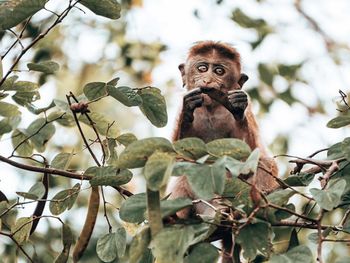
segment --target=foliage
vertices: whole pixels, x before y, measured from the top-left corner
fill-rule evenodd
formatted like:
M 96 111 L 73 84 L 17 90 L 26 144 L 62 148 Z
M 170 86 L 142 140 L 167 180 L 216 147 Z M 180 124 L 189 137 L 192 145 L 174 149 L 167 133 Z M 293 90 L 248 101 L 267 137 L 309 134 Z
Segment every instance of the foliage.
M 21 74 L 15 75 L 16 67 L 26 53 L 44 37 L 49 37 L 55 27 L 79 4 L 86 7 L 97 15 L 112 19 L 120 18 L 121 6 L 116 0 L 84 0 L 80 1 L 67 1 L 67 7 L 52 20 L 45 30 L 29 37 L 29 45 L 22 49 L 8 71 L 3 72 L 1 64 L 0 99 L 0 136 L 9 135 L 12 142 L 12 149 L 8 157 L 0 156 L 0 161 L 21 169 L 44 174 L 43 179 L 32 185 L 28 191 L 17 191 L 18 200 L 9 200 L 0 190 L 0 235 L 11 240 L 10 258 L 21 257 L 30 262 L 66 262 L 80 257 L 89 242 L 94 247 L 93 256 L 97 256 L 101 261 L 158 262 L 215 262 L 219 257 L 219 249 L 211 243 L 215 237 L 215 230 L 220 230 L 223 222 L 232 229 L 236 242 L 243 248 L 242 257 L 250 261 L 261 257 L 272 262 L 312 262 L 314 257 L 302 236 L 309 230 L 313 231 L 309 238 L 315 240 L 318 246 L 318 257 L 322 256 L 322 244 L 326 242 L 349 242 L 349 212 L 350 180 L 348 170 L 350 160 L 349 137 L 327 149 L 328 159 L 297 158 L 294 174 L 279 181 L 281 189 L 267 195 L 257 190 L 254 184 L 245 180 L 244 176 L 255 174 L 258 168 L 259 151 L 252 149 L 243 141 L 236 139 L 219 139 L 206 143 L 198 138 L 186 138 L 173 143 L 163 137 L 155 137 L 139 139 L 132 133 L 122 133 L 117 120 L 113 120 L 98 110 L 98 104 L 113 101 L 111 107 L 135 107 L 156 127 L 164 127 L 168 120 L 166 101 L 160 89 L 148 85 L 140 87 L 119 85 L 119 77 L 105 82 L 97 80 L 88 83 L 79 88 L 83 92 L 78 96 L 70 89 L 65 100 L 58 97 L 44 108 L 37 108 L 34 103 L 40 99 L 40 87 L 50 77 L 57 79 L 62 68 L 57 61 L 37 59 L 45 53 L 45 48 L 38 48 L 32 62 L 26 64 L 31 74 L 38 77 L 36 82 L 22 80 Z M 47 1 L 17 0 L 0 3 L 0 30 L 30 30 L 32 16 L 44 8 Z M 83 180 L 89 183 L 88 188 L 102 190 L 104 222 L 104 232 L 95 233 L 90 240 L 90 235 L 95 225 L 95 218 L 87 218 L 80 237 L 72 229 L 76 222 L 68 216 L 81 205 L 85 211 Z M 279 75 L 292 82 L 303 80 L 297 75 L 302 64 L 288 65 L 275 65 L 259 64 L 258 69 L 261 81 L 272 90 L 274 78 Z M 273 30 L 264 19 L 251 18 L 236 8 L 231 17 L 239 26 L 257 31 L 257 39 L 251 43 L 253 49 L 257 48 Z M 181 198 L 170 200 L 163 192 L 171 176 L 185 176 L 198 201 Z M 53 139 L 59 137 L 63 129 L 79 131 L 79 145 L 68 150 L 60 148 L 59 153 L 52 151 Z M 179 210 L 193 206 L 199 202 L 214 210 L 214 216 L 200 215 L 195 219 L 179 220 L 173 215 Z M 60 221 L 62 230 L 48 229 L 45 235 L 51 234 L 49 243 L 36 228 L 37 222 L 43 218 Z M 331 128 L 342 128 L 350 123 L 350 109 L 344 96 L 345 110 L 326 125 Z M 146 192 L 134 194 L 127 185 L 140 171 L 146 183 Z M 299 211 L 290 200 L 292 196 L 298 196 L 306 203 L 318 209 Z M 31 203 L 36 203 L 36 211 L 26 216 L 17 216 L 18 209 Z M 131 45 L 124 43 L 124 68 L 131 69 Z M 113 198 L 123 200 L 116 204 L 116 209 L 109 209 L 115 205 L 106 200 L 104 193 L 106 189 L 114 191 Z M 325 223 L 336 209 L 344 215 L 340 222 Z M 290 104 L 298 100 L 289 92 L 277 94 L 281 99 Z M 84 249 L 77 254 L 69 252 L 74 243 L 76 248 L 81 240 L 87 240 L 87 244 L 79 244 Z M 278 238 L 288 235 L 285 239 L 289 245 L 277 251 Z M 31 123 L 21 120 L 24 111 L 36 117 Z M 226 210 L 218 210 L 209 203 L 214 197 Z M 322 187 L 310 187 L 311 182 L 318 176 Z M 139 82 L 146 82 L 148 72 L 142 72 Z M 59 238 L 62 244 L 62 250 L 52 246 Z M 90 201 L 89 206 L 95 206 L 93 210 L 98 212 L 99 206 Z M 156 46 L 153 51 L 158 54 L 164 47 Z M 62 182 L 61 178 L 69 178 L 74 184 Z M 22 37 L 20 32 L 14 43 L 20 42 Z M 90 161 L 84 162 L 75 159 L 84 159 L 88 155 Z M 304 169 L 305 164 L 315 165 L 310 169 Z M 43 207 L 48 203 L 49 210 L 43 213 Z M 44 241 L 41 248 L 37 242 L 40 238 Z M 141 59 L 152 60 L 144 54 Z M 48 176 L 54 182 L 43 180 Z M 12 45 L 2 58 L 12 50 Z M 89 228 L 90 234 L 83 231 Z M 256 91 L 256 98 L 261 95 Z

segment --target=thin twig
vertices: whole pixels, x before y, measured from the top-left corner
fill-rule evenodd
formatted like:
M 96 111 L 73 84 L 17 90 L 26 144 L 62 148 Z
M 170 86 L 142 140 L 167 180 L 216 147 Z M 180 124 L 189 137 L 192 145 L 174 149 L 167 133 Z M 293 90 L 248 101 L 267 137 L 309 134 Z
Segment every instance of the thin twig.
M 98 132 L 95 126 L 95 124 L 87 112 L 82 113 L 85 115 L 89 122 L 97 138 L 97 140 L 101 147 L 102 155 L 102 162 L 103 166 L 105 164 L 106 156 L 105 150 L 103 146 L 102 140 L 101 140 Z M 72 92 L 70 92 L 70 95 L 78 104 L 79 102 Z
M 82 138 L 86 147 L 88 150 L 91 156 L 94 160 L 96 164 L 96 165 L 100 167 L 101 165 L 96 156 L 89 145 L 89 144 L 86 138 L 84 133 L 83 132 L 79 121 L 77 115 L 77 113 L 71 109 L 73 116 L 79 131 Z M 67 100 L 70 107 L 71 108 L 72 104 L 70 98 L 72 97 L 68 95 L 67 96 Z
M 63 119 L 61 118 L 67 113 L 63 113 L 63 114 L 56 118 L 49 121 L 48 122 L 46 118 L 45 121 L 45 122 L 40 128 L 39 126 L 38 130 L 29 136 L 27 137 L 17 145 L 16 146 L 13 150 L 10 156 L 9 157 L 9 158 L 13 157 L 15 152 L 20 146 L 31 138 L 38 134 L 39 134 L 39 132 L 49 124 L 59 119 Z
M 112 231 L 112 226 L 108 217 L 106 206 L 107 203 L 105 197 L 104 193 L 103 188 L 101 188 L 101 192 L 103 201 L 104 217 L 105 217 L 108 225 L 109 231 L 110 234 Z
M 84 180 L 91 180 L 92 176 L 67 171 L 58 169 L 50 168 L 46 168 L 29 165 L 23 164 L 9 159 L 5 157 L 0 155 L 0 161 L 6 163 L 10 165 L 24 170 L 42 173 L 48 173 L 54 175 L 58 175 L 73 179 Z M 116 190 L 122 195 L 129 196 L 127 197 L 134 195 L 131 192 L 119 186 L 117 186 L 112 188 L 116 189 Z
M 308 217 L 301 214 L 297 213 L 292 210 L 288 209 L 284 207 L 279 206 L 272 203 L 268 203 L 267 206 L 280 210 L 281 210 L 296 216 L 310 222 L 314 223 L 318 222 L 315 219 L 311 218 Z
M 322 247 L 323 239 L 324 239 L 322 235 L 322 231 L 321 222 L 324 214 L 324 210 L 322 208 L 317 219 L 317 229 L 318 237 L 317 254 L 317 261 L 320 263 L 322 263 L 323 262 L 322 257 Z
M 13 234 L 10 234 L 0 231 L 0 235 L 1 235 L 5 236 L 11 239 L 16 245 L 29 261 L 29 262 L 34 263 L 33 259 L 31 258 L 23 248 L 12 235 Z
M 212 209 L 216 212 L 220 212 L 221 214 L 226 216 L 229 217 L 230 217 L 230 214 L 223 211 L 219 208 L 218 208 L 206 201 L 202 199 L 195 199 L 197 200 L 193 200 L 192 203 L 193 204 L 195 204 L 202 203 L 206 205 Z
M 28 18 L 25 23 L 19 35 L 15 41 L 13 43 L 8 49 L 5 53 L 5 54 L 1 56 L 1 59 L 4 59 L 6 56 L 12 49 L 17 43 L 18 41 L 22 47 L 23 49 L 23 46 L 20 41 L 20 40 L 22 37 L 26 28 L 28 25 L 32 17 L 32 16 Z

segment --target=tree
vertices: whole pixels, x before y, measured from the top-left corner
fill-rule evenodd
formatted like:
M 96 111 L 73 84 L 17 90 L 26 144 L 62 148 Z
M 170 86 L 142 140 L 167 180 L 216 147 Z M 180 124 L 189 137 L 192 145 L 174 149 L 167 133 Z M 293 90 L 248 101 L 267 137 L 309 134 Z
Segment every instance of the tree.
M 148 120 L 156 127 L 166 126 L 168 118 L 165 100 L 159 89 L 148 85 L 138 88 L 121 85 L 118 77 L 105 82 L 99 80 L 90 82 L 77 91 L 68 89 L 65 99 L 56 98 L 44 107 L 37 108 L 34 103 L 40 99 L 39 87 L 53 79 L 59 79 L 60 64 L 52 60 L 56 53 L 45 44 L 39 46 L 43 40 L 53 34 L 58 38 L 63 37 L 56 30 L 59 24 L 76 10 L 86 7 L 97 15 L 112 19 L 120 18 L 121 5 L 114 0 L 95 1 L 91 0 L 66 1 L 66 6 L 57 12 L 46 9 L 47 1 L 33 0 L 5 1 L 0 4 L 0 28 L 5 32 L 2 36 L 13 34 L 14 42 L 3 52 L 2 61 L 13 52 L 15 56 L 9 68 L 0 72 L 0 135 L 10 134 L 12 146 L 8 156 L 0 156 L 0 161 L 21 170 L 41 174 L 41 179 L 25 192 L 17 191 L 17 200 L 10 200 L 0 191 L 0 220 L 2 227 L 0 233 L 6 245 L 5 260 L 19 257 L 30 262 L 66 262 L 71 259 L 75 261 L 97 255 L 103 261 L 155 262 L 186 262 L 215 262 L 219 257 L 219 250 L 210 242 L 222 237 L 215 234 L 223 219 L 234 232 L 235 242 L 243 248 L 242 257 L 250 261 L 263 261 L 268 259 L 272 262 L 312 262 L 314 257 L 304 235 L 312 230 L 308 239 L 317 244 L 317 260 L 322 263 L 322 245 L 326 242 L 349 242 L 349 176 L 347 171 L 349 162 L 349 138 L 345 139 L 322 151 L 327 151 L 327 158 L 323 160 L 314 159 L 318 151 L 306 158 L 296 157 L 291 161 L 296 164 L 293 174 L 279 181 L 282 188 L 266 196 L 250 184 L 238 177 L 242 174 L 255 174 L 260 153 L 237 139 L 219 139 L 206 144 L 198 138 L 188 138 L 172 143 L 165 138 L 155 137 L 139 139 L 132 133 L 120 133 L 119 120 L 108 119 L 98 105 L 107 100 L 123 107 L 138 107 Z M 299 81 L 298 72 L 302 65 L 272 65 L 260 64 L 258 69 L 262 83 L 273 90 L 273 79 L 278 75 L 292 82 Z M 192 188 L 200 199 L 196 200 L 183 199 L 168 200 L 164 193 L 169 176 L 186 175 Z M 242 27 L 255 30 L 259 39 L 251 43 L 253 48 L 257 48 L 272 31 L 265 19 L 252 19 L 237 8 L 231 18 Z M 176 211 L 200 202 L 214 210 L 215 217 L 202 216 L 195 220 L 173 221 L 171 217 Z M 349 109 L 346 93 L 340 92 L 342 100 L 339 106 L 340 115 L 329 121 L 328 126 L 332 128 L 340 128 L 350 124 Z M 57 147 L 53 142 L 54 136 L 62 134 L 62 130 L 78 130 L 79 142 L 68 150 Z M 156 43 L 147 47 L 156 55 L 144 59 L 150 61 L 149 71 L 135 72 L 137 86 L 147 83 L 148 76 L 159 53 L 164 49 L 163 45 Z M 134 176 L 137 168 L 141 168 L 141 173 L 146 182 L 146 192 L 136 194 L 125 186 Z M 130 64 L 134 57 L 128 51 L 133 48 L 141 50 L 147 45 L 135 46 L 125 40 L 120 41 L 124 69 L 133 70 Z M 35 82 L 22 79 L 26 72 L 17 68 L 32 51 L 32 62 L 26 64 L 30 75 Z M 75 235 L 77 211 L 79 205 L 87 214 L 84 224 Z M 90 240 L 98 214 L 104 215 L 103 230 L 94 233 L 95 239 Z M 221 196 L 219 201 L 227 208 L 226 212 L 216 208 L 208 202 L 217 195 Z M 51 12 L 49 17 L 42 20 L 41 28 L 35 21 L 36 12 Z M 35 204 L 34 212 L 18 217 L 18 210 L 31 204 Z M 277 95 L 290 104 L 297 99 L 288 91 Z M 45 234 L 36 232 L 37 225 L 45 219 L 49 225 Z M 298 196 L 304 207 L 300 212 L 290 200 L 291 196 Z M 256 87 L 249 91 L 253 98 L 263 101 Z M 20 118 L 24 113 L 36 117 L 30 124 Z M 309 184 L 316 178 L 320 179 L 321 187 L 315 188 Z M 85 203 L 82 197 L 86 191 L 90 192 L 89 202 Z M 310 20 L 300 7 L 300 2 L 296 0 L 296 6 L 300 13 Z M 343 215 L 341 220 L 334 219 L 333 214 L 339 212 Z M 231 180 L 226 179 L 226 169 L 233 175 Z M 334 47 L 335 43 L 327 38 L 328 47 Z M 50 225 L 59 221 L 61 232 L 54 226 Z M 91 243 L 97 246 L 93 250 L 85 248 Z M 262 108 L 268 109 L 270 102 L 266 101 Z M 45 205 L 49 207 L 49 213 L 43 213 Z M 280 240 L 285 242 L 286 246 L 278 247 Z M 62 244 L 59 252 L 57 245 L 58 238 Z M 232 211 L 240 217 L 234 217 L 228 211 Z M 119 200 L 110 202 L 107 197 Z M 311 167 L 304 168 L 309 163 Z

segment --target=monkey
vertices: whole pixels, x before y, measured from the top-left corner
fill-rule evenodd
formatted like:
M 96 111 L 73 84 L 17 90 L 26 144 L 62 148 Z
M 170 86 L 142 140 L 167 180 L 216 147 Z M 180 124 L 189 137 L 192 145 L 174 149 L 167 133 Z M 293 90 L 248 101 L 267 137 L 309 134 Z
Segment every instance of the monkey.
M 179 65 L 183 85 L 188 91 L 183 98 L 183 103 L 174 132 L 173 142 L 188 137 L 198 137 L 206 143 L 216 139 L 225 138 L 237 138 L 246 142 L 252 150 L 258 148 L 260 152 L 260 157 L 257 172 L 252 178 L 247 178 L 261 191 L 267 194 L 280 186 L 275 179 L 278 173 L 277 166 L 273 158 L 269 157 L 260 139 L 258 125 L 252 110 L 251 102 L 246 92 L 242 90 L 243 84 L 248 80 L 248 76 L 241 72 L 241 62 L 240 55 L 236 49 L 229 44 L 211 41 L 201 41 L 190 48 L 186 62 Z M 186 197 L 194 200 L 196 197 L 189 185 L 185 176 L 179 176 L 171 193 L 171 198 Z M 187 218 L 194 214 L 201 214 L 205 210 L 204 205 L 196 205 L 196 206 L 178 211 L 176 215 L 180 218 Z

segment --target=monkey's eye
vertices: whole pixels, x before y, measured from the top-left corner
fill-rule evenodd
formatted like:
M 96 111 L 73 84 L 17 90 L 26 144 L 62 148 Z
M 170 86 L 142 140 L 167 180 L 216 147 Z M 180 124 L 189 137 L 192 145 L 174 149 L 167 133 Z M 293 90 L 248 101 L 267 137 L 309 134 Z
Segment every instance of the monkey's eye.
M 206 72 L 208 69 L 209 68 L 205 65 L 200 65 L 196 68 L 201 72 Z
M 214 71 L 216 74 L 221 76 L 222 75 L 226 72 L 225 71 L 223 68 L 219 67 L 217 68 L 215 68 Z

